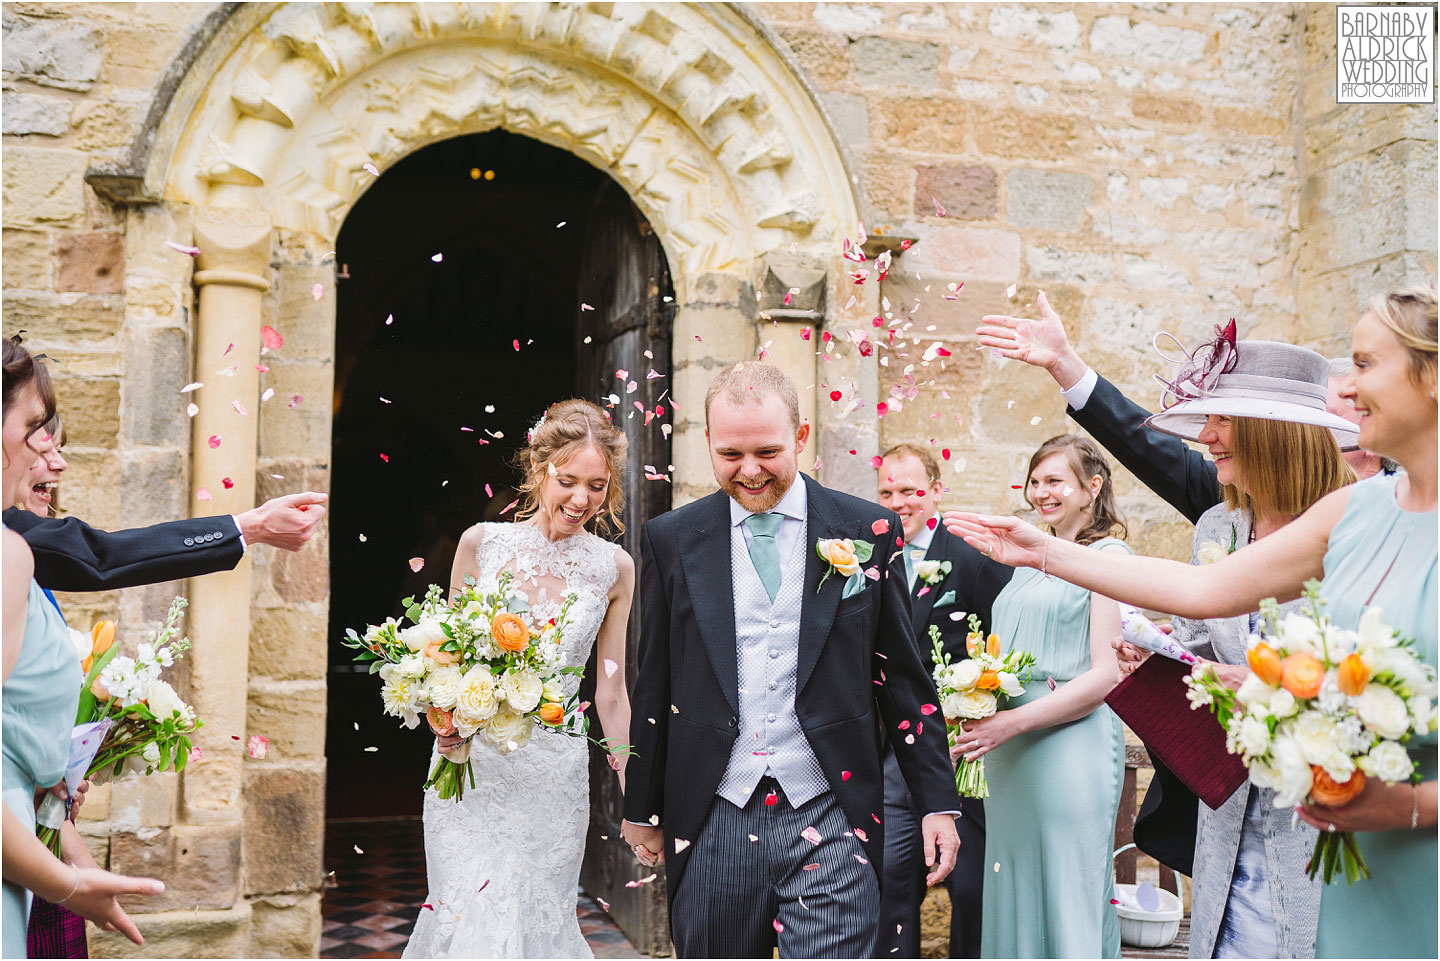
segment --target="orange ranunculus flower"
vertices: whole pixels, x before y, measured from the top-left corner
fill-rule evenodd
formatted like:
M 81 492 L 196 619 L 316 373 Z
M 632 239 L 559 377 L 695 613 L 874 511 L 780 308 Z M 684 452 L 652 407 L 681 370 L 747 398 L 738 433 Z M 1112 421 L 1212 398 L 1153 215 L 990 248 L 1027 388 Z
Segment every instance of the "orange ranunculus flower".
M 1364 773 L 1356 769 L 1347 781 L 1337 783 L 1327 774 L 1323 767 L 1311 764 L 1312 776 L 1312 784 L 1310 796 L 1315 803 L 1333 807 L 1343 806 L 1351 801 L 1363 790 L 1366 780 Z
M 1265 683 L 1272 686 L 1280 685 L 1282 679 L 1283 669 L 1281 660 L 1277 652 L 1267 644 L 1261 642 L 1252 647 L 1247 653 L 1247 663 L 1251 670 Z
M 982 671 L 975 683 L 975 687 L 980 690 L 996 690 L 999 686 L 998 672 L 991 670 Z
M 966 643 L 967 654 L 972 658 L 976 656 L 981 652 L 984 642 L 982 635 L 976 632 L 967 633 Z
M 986 641 L 986 653 L 993 657 L 998 656 L 1000 651 L 1000 640 L 997 634 L 991 632 Z
M 564 719 L 564 706 L 558 702 L 548 701 L 541 704 L 537 713 L 541 721 L 550 725 L 559 725 Z
M 107 701 L 111 699 L 111 693 L 101 683 L 98 676 L 91 684 L 90 691 L 98 701 Z
M 88 673 L 95 659 L 104 654 L 113 644 L 116 634 L 116 623 L 112 620 L 103 620 L 96 623 L 92 628 L 92 651 L 82 664 L 82 670 Z
M 1298 652 L 1285 658 L 1282 663 L 1281 686 L 1296 698 L 1307 699 L 1315 697 L 1319 692 L 1323 681 L 1325 670 L 1324 663 L 1314 656 L 1307 653 Z
M 443 736 L 454 735 L 457 730 L 452 719 L 452 712 L 431 705 L 426 711 L 427 720 L 433 732 L 438 735 Z
M 452 665 L 460 662 L 461 656 L 458 651 L 442 651 L 440 642 L 430 642 L 424 650 L 424 656 L 441 665 Z
M 492 621 L 490 627 L 491 635 L 497 645 L 506 651 L 521 652 L 528 646 L 530 639 L 529 631 L 523 620 L 517 615 L 509 612 L 500 612 Z
M 1337 671 L 1337 685 L 1343 693 L 1350 696 L 1360 695 L 1371 676 L 1370 670 L 1358 653 L 1351 653 L 1339 665 Z

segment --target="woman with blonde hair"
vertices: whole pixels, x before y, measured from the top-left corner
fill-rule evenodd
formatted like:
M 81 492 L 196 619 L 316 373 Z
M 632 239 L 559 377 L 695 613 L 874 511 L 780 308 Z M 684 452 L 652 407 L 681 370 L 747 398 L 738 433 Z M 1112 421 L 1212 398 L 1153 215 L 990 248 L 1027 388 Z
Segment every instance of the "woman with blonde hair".
M 1363 610 L 1376 605 L 1401 636 L 1414 639 L 1416 653 L 1431 667 L 1437 664 L 1437 439 L 1437 301 L 1434 286 L 1403 288 L 1375 298 L 1357 323 L 1351 340 L 1354 368 L 1339 394 L 1359 412 L 1359 446 L 1400 463 L 1402 473 L 1377 475 L 1328 494 L 1286 527 L 1210 565 L 1192 566 L 1157 558 L 1097 556 L 1007 518 L 948 512 L 946 527 L 1001 563 L 1044 568 L 1059 577 L 1135 605 L 1201 619 L 1242 615 L 1270 596 L 1283 601 L 1299 598 L 1306 580 L 1323 577 L 1322 594 L 1333 622 L 1341 628 L 1356 629 Z M 1355 884 L 1331 884 L 1322 893 L 1315 954 L 1325 957 L 1364 956 L 1435 957 L 1437 950 L 1436 739 L 1434 731 L 1406 744 L 1422 781 L 1389 785 L 1371 777 L 1354 799 L 1339 808 L 1310 803 L 1297 808 L 1301 818 L 1318 829 L 1353 832 L 1374 877 Z
M 432 789 L 424 797 L 424 827 L 429 895 L 404 952 L 404 957 L 591 957 L 576 918 L 576 892 L 589 821 L 588 745 L 583 738 L 535 736 L 522 749 L 503 754 L 488 746 L 471 751 L 467 738 L 440 735 L 436 749 L 456 758 L 467 751 L 476 782 L 459 800 L 440 800 Z M 592 522 L 601 530 L 620 531 L 626 439 L 603 409 L 585 400 L 571 399 L 551 405 L 518 455 L 522 500 L 515 523 L 477 523 L 462 535 L 455 556 L 450 587 L 458 592 L 471 577 L 482 591 L 494 591 L 502 573 L 508 573 L 540 622 L 557 615 L 567 595 L 576 594 L 562 644 L 565 665 L 585 666 L 594 647 L 599 665 L 594 702 L 609 745 L 628 738 L 630 715 L 625 662 L 626 633 L 634 582 L 634 562 L 623 549 L 586 529 Z M 624 756 L 618 749 L 610 759 L 624 787 Z M 566 676 L 564 698 L 579 685 L 579 677 Z M 495 718 L 473 736 L 494 736 Z

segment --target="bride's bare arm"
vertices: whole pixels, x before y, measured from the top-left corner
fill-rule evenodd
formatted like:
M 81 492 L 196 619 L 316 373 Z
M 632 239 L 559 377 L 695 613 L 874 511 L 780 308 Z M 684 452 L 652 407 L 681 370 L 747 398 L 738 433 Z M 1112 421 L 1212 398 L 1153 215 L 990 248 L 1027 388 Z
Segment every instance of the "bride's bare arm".
M 1305 580 L 1323 576 L 1323 560 L 1331 531 L 1343 513 L 1351 489 L 1347 487 L 1328 494 L 1286 527 L 1210 565 L 1194 566 L 1177 561 L 1094 550 L 1048 536 L 1017 518 L 984 516 L 967 512 L 947 512 L 944 518 L 947 529 L 999 562 L 1014 566 L 1040 568 L 1069 582 L 1124 603 L 1192 618 L 1233 616 L 1254 611 L 1262 600 L 1273 596 L 1282 602 L 1300 597 Z
M 483 538 L 483 529 L 481 524 L 474 524 L 463 533 L 458 543 L 453 563 L 449 587 L 451 597 L 464 590 L 464 578 L 467 576 L 478 579 L 479 573 L 477 557 L 478 549 Z
M 628 742 L 631 716 L 626 679 L 626 643 L 627 629 L 634 591 L 635 569 L 633 559 L 622 549 L 616 552 L 618 577 L 610 592 L 607 612 L 597 635 L 596 646 L 597 658 L 596 707 L 608 747 L 613 751 Z M 612 754 L 623 794 L 625 786 L 625 766 L 628 751 L 622 749 L 618 755 Z

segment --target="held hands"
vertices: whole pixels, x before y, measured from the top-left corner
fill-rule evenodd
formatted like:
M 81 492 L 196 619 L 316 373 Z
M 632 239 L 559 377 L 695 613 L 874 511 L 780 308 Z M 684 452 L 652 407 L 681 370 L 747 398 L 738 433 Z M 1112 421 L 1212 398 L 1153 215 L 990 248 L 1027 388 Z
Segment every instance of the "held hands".
M 623 836 L 640 864 L 649 867 L 664 863 L 664 839 L 662 829 L 655 826 L 635 824 L 629 821 L 622 821 L 621 827 Z
M 924 842 L 925 864 L 933 869 L 927 873 L 926 883 L 933 886 L 946 878 L 951 872 L 956 862 L 960 841 L 954 825 L 954 816 L 949 814 L 937 813 L 925 816 L 921 826 Z
M 943 520 L 947 530 L 992 559 L 1008 566 L 1040 568 L 1045 557 L 1046 535 L 1036 528 L 1016 518 L 985 515 L 960 511 L 944 512 Z
M 1074 386 L 1085 373 L 1086 367 L 1069 343 L 1061 319 L 1051 307 L 1043 291 L 1036 297 L 1041 319 L 1035 320 L 1002 315 L 985 315 L 976 331 L 981 345 L 996 349 L 1003 356 L 1046 369 L 1064 390 Z
M 236 520 L 247 545 L 265 544 L 291 551 L 298 551 L 312 536 L 327 512 L 323 505 L 328 499 L 328 493 L 305 492 L 274 498 L 237 516 Z

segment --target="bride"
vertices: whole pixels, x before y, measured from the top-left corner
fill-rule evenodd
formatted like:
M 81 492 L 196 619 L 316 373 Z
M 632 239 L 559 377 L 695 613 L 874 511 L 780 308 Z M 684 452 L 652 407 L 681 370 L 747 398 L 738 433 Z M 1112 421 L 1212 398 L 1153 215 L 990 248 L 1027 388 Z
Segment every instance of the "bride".
M 523 747 L 503 755 L 488 743 L 475 743 L 469 755 L 475 779 L 459 801 L 440 800 L 431 789 L 424 796 L 424 838 L 429 891 L 403 957 L 592 957 L 576 918 L 576 894 L 589 817 L 588 747 L 585 739 L 538 731 Z M 577 594 L 563 642 L 566 665 L 585 665 L 594 646 L 598 647 L 595 705 L 604 731 L 613 746 L 628 740 L 630 709 L 625 681 L 626 632 L 634 584 L 634 562 L 623 549 L 585 530 L 593 518 L 601 528 L 620 530 L 626 439 L 596 404 L 574 398 L 552 405 L 518 457 L 526 476 L 516 523 L 480 523 L 468 529 L 459 541 L 452 572 L 452 591 L 473 576 L 481 590 L 493 590 L 502 571 L 513 572 L 512 587 L 525 595 L 539 624 L 557 615 L 567 593 Z M 471 748 L 456 737 L 440 737 L 436 748 L 449 754 Z M 624 788 L 624 756 L 612 754 L 611 761 Z M 565 675 L 567 698 L 580 679 Z

